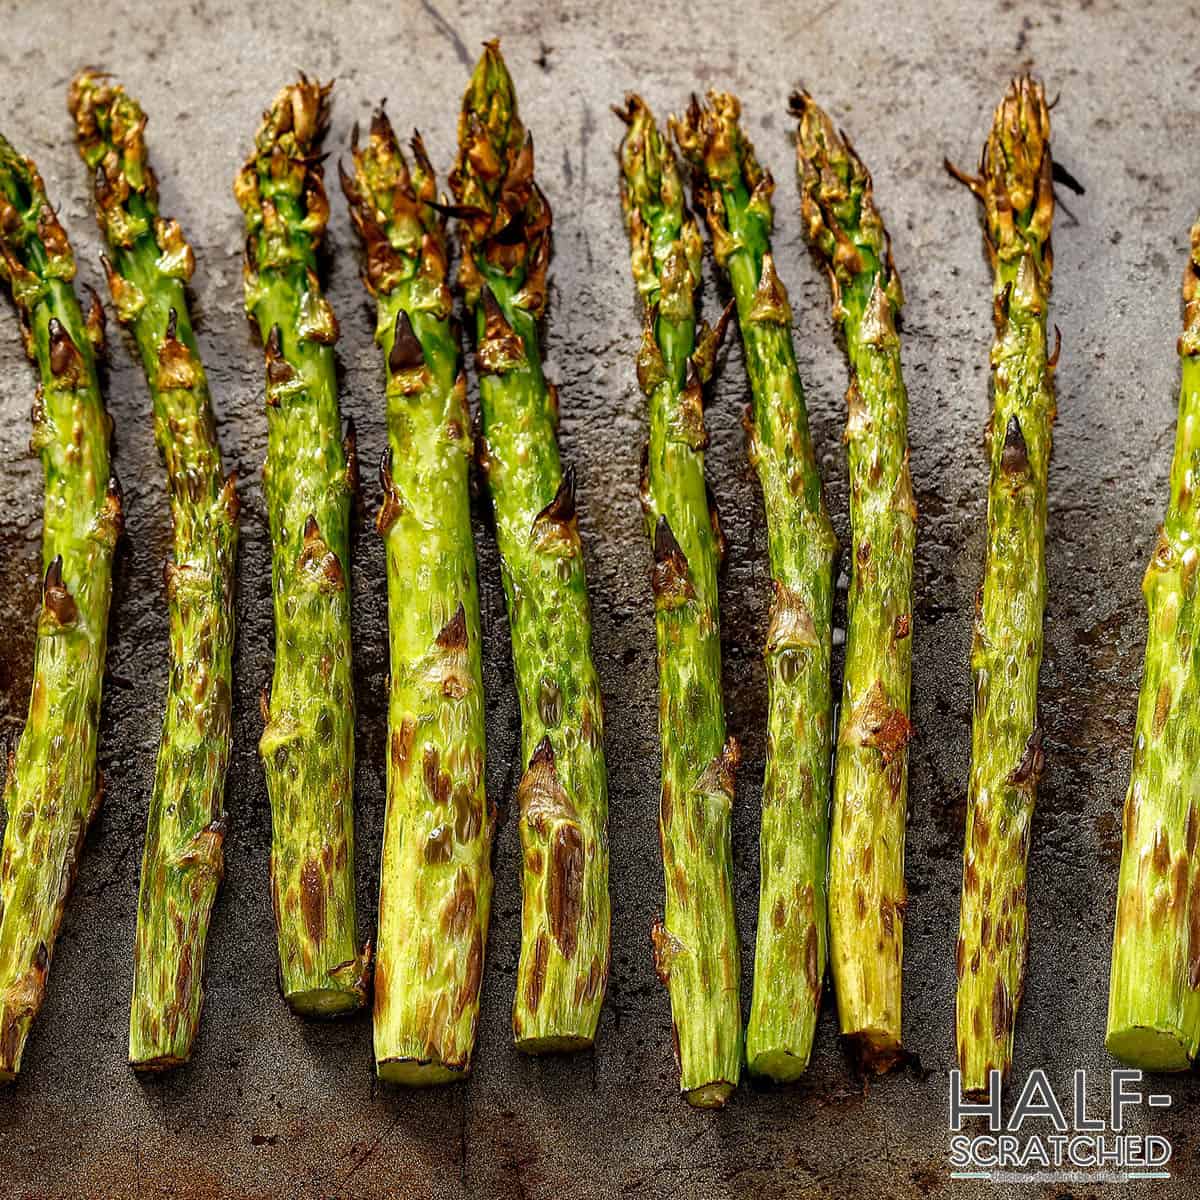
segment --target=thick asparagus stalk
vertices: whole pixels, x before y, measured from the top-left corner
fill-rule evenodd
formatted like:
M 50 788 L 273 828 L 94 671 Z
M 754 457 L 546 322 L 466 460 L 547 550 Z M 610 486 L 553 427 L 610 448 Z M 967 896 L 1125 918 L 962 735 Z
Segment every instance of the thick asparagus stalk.
M 887 234 L 874 201 L 871 176 L 851 145 L 805 91 L 793 96 L 802 210 L 807 240 L 827 270 L 833 295 L 833 315 L 843 334 L 850 370 L 845 438 L 848 448 L 853 546 L 845 663 L 834 776 L 829 877 L 830 959 L 842 1034 L 857 1046 L 865 1066 L 887 1070 L 901 1058 L 901 969 L 906 892 L 904 869 L 911 664 L 912 582 L 916 516 L 907 449 L 907 400 L 895 322 L 903 301 Z
M 1200 807 L 1200 778 L 1191 731 L 1200 697 L 1200 675 L 1194 659 L 1198 621 L 1194 581 L 1200 523 L 1194 492 L 1194 465 L 1200 452 L 1200 224 L 1191 231 L 1191 252 L 1184 278 L 1184 328 L 1178 344 L 1182 374 L 1176 439 L 1170 479 L 1170 501 L 1143 584 L 1149 624 L 1136 726 L 1131 778 L 1124 808 L 1124 841 L 1117 895 L 1106 1044 L 1112 1053 L 1135 1066 L 1158 1070 L 1185 1070 L 1200 1048 L 1200 886 L 1195 849 Z
M 81 156 L 93 171 L 97 213 L 112 257 L 104 260 L 118 317 L 131 327 L 151 391 L 156 438 L 167 467 L 175 559 L 167 567 L 171 662 L 167 699 L 142 865 L 130 1024 L 129 1062 L 138 1069 L 165 1069 L 189 1060 L 203 1002 L 203 963 L 210 915 L 223 870 L 224 788 L 230 749 L 231 669 L 238 502 L 235 479 L 224 477 L 206 380 L 190 322 L 185 287 L 194 267 L 194 256 L 177 223 L 159 216 L 156 178 L 147 163 L 142 109 L 123 89 L 90 71 L 76 77 L 68 94 Z
M 1057 354 L 1048 359 L 1046 328 L 1052 266 L 1050 237 L 1054 206 L 1049 114 L 1041 84 L 1026 75 L 1014 80 L 995 113 L 976 179 L 949 168 L 983 203 L 985 246 L 994 270 L 993 408 L 987 435 L 990 470 L 984 579 L 976 614 L 971 660 L 974 684 L 972 751 L 957 962 L 957 1045 L 964 1093 L 987 1094 L 992 1069 L 1006 1076 L 1011 1065 L 1014 1023 L 1022 994 L 1028 945 L 1026 871 L 1030 824 L 1044 758 L 1036 704 L 1046 586 L 1044 543 L 1047 473 L 1055 404 L 1052 377 Z
M 0 276 L 8 283 L 20 314 L 26 349 L 38 367 L 40 382 L 32 413 L 32 448 L 40 454 L 45 478 L 42 602 L 37 624 L 32 690 L 27 720 L 15 752 L 9 755 L 4 797 L 7 816 L 0 862 L 0 1083 L 16 1078 L 30 1029 L 44 998 L 54 946 L 88 827 L 99 807 L 103 787 L 96 766 L 97 733 L 115 544 L 123 527 L 120 494 L 110 473 L 109 440 L 111 426 L 97 382 L 95 355 L 103 340 L 103 312 L 95 297 L 85 322 L 73 288 L 75 259 L 36 168 L 0 136 Z
M 750 1071 L 782 1081 L 797 1078 L 809 1060 L 826 961 L 826 886 L 831 727 L 832 574 L 837 545 L 824 503 L 791 336 L 791 309 L 770 252 L 773 179 L 760 165 L 739 123 L 740 105 L 732 95 L 712 91 L 703 107 L 694 99 L 683 120 L 673 121 L 676 138 L 695 171 L 696 199 L 706 213 L 716 259 L 732 282 L 752 393 L 752 415 L 747 421 L 750 455 L 763 490 L 774 595 L 765 650 L 769 695 L 767 758 L 762 798 L 761 883 L 753 997 L 746 1038 L 746 1057 Z
M 245 304 L 265 343 L 268 449 L 263 481 L 272 534 L 276 653 L 273 686 L 263 698 L 264 731 L 259 745 L 272 807 L 271 881 L 284 997 L 297 1013 L 330 1016 L 359 1008 L 365 1001 L 371 951 L 357 944 L 353 858 L 354 701 L 352 687 L 349 586 L 349 511 L 357 476 L 352 425 L 343 442 L 337 395 L 334 350 L 338 325 L 318 283 L 316 252 L 329 212 L 317 150 L 327 125 L 329 88 L 302 77 L 279 93 L 264 116 L 253 153 L 237 177 L 234 193 L 246 216 Z
M 389 448 L 380 467 L 384 498 L 376 523 L 387 548 L 391 679 L 390 683 L 388 780 L 374 995 L 374 1036 L 377 1073 L 387 1081 L 418 1085 L 458 1080 L 468 1072 L 475 1038 L 492 888 L 490 855 L 493 820 L 484 795 L 485 718 L 481 671 L 480 619 L 469 493 L 470 419 L 449 290 L 444 222 L 435 210 L 436 180 L 419 136 L 413 135 L 411 171 L 382 107 L 372 119 L 369 140 L 360 150 L 355 130 L 354 178 L 342 173 L 342 183 L 364 250 L 364 282 L 379 304 L 376 337 L 386 357 Z
M 654 552 L 653 574 L 660 692 L 661 792 L 659 823 L 666 897 L 664 919 L 653 928 L 656 968 L 669 989 L 682 1092 L 690 1103 L 704 1107 L 722 1106 L 738 1082 L 741 1056 L 738 941 L 733 899 L 731 821 L 738 744 L 727 736 L 722 695 L 717 574 L 724 542 L 704 476 L 704 452 L 708 439 L 702 408 L 702 386 L 711 372 L 718 335 L 704 325 L 697 336 L 695 294 L 701 283 L 702 241 L 697 223 L 687 208 L 674 152 L 641 98 L 631 94 L 618 114 L 629 126 L 621 146 L 621 198 L 630 240 L 634 279 L 645 306 L 645 327 L 638 359 L 638 378 L 649 405 L 649 439 L 640 497 Z
M 576 520 L 573 472 L 562 473 L 556 437 L 557 395 L 542 374 L 538 324 L 544 310 L 551 241 L 551 209 L 534 181 L 533 144 L 518 116 L 515 92 L 497 42 L 488 43 L 465 93 L 458 127 L 459 155 L 450 180 L 458 205 L 463 251 L 458 278 L 475 319 L 482 422 L 482 465 L 492 497 L 511 630 L 516 683 L 521 707 L 523 774 L 517 793 L 523 857 L 522 941 L 513 1011 L 514 1038 L 519 1049 L 533 1053 L 581 1048 L 593 1043 L 608 976 L 610 952 L 606 775 L 601 694 L 592 658 L 589 604 Z

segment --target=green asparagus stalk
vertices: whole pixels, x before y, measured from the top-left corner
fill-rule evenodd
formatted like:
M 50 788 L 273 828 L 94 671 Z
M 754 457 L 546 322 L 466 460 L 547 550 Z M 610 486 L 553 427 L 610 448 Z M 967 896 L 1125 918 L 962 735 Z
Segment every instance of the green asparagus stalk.
M 805 91 L 792 96 L 805 236 L 827 270 L 832 290 L 834 319 L 843 334 L 850 370 L 845 438 L 848 448 L 853 546 L 845 663 L 833 792 L 829 880 L 830 960 L 842 1035 L 857 1047 L 864 1066 L 882 1072 L 901 1059 L 901 971 L 906 890 L 904 870 L 911 665 L 912 583 L 916 517 L 907 446 L 907 403 L 896 323 L 903 299 L 888 236 L 874 201 L 871 176 L 849 142 Z
M 496 42 L 489 42 L 465 92 L 458 128 L 459 156 L 449 180 L 458 204 L 463 251 L 458 277 L 475 320 L 482 421 L 481 464 L 491 492 L 511 630 L 515 674 L 522 715 L 522 759 L 526 767 L 517 792 L 523 859 L 522 941 L 512 1019 L 516 1046 L 529 1053 L 576 1049 L 592 1045 L 607 983 L 610 955 L 606 777 L 601 694 L 591 654 L 590 614 L 576 517 L 573 472 L 562 472 L 556 438 L 557 394 L 542 374 L 539 324 L 546 300 L 546 272 L 551 250 L 551 211 L 534 178 L 533 144 L 519 118 L 512 82 Z
M 43 1001 L 55 943 L 88 828 L 100 805 L 103 786 L 96 765 L 97 735 L 115 546 L 122 528 L 122 506 L 109 459 L 110 420 L 104 408 L 96 373 L 96 354 L 103 341 L 103 312 L 95 296 L 85 321 L 72 285 L 76 269 L 72 251 L 34 165 L 0 136 L 0 277 L 8 283 L 21 318 L 26 351 L 38 367 L 40 381 L 32 413 L 32 449 L 40 454 L 45 480 L 42 601 L 37 623 L 32 689 L 26 725 L 8 763 L 4 795 L 7 818 L 0 858 L 0 1083 L 16 1078 L 30 1029 Z
M 791 336 L 791 309 L 770 250 L 773 180 L 761 167 L 739 123 L 740 105 L 732 95 L 711 91 L 704 106 L 694 98 L 683 120 L 672 121 L 676 139 L 695 172 L 696 200 L 706 213 L 716 259 L 732 283 L 752 393 L 752 414 L 747 421 L 749 452 L 763 490 L 774 593 L 765 650 L 769 695 L 767 758 L 762 801 L 760 901 L 752 1004 L 745 1043 L 749 1070 L 780 1081 L 795 1079 L 808 1064 L 826 964 L 826 887 L 831 729 L 831 659 L 833 567 L 838 547 L 824 503 Z
M 380 467 L 384 499 L 376 522 L 387 549 L 391 673 L 386 808 L 374 998 L 375 1060 L 380 1079 L 413 1085 L 447 1082 L 466 1076 L 475 1040 L 492 886 L 490 855 L 493 821 L 484 793 L 485 724 L 479 606 L 469 492 L 470 423 L 457 334 L 452 326 L 444 220 L 435 210 L 436 180 L 419 135 L 413 135 L 411 171 L 382 107 L 361 150 L 355 129 L 353 178 L 342 172 L 342 184 L 364 251 L 364 282 L 378 302 L 376 338 L 386 357 L 389 448 Z
M 1200 697 L 1200 674 L 1195 657 L 1197 618 L 1194 578 L 1200 522 L 1194 495 L 1193 472 L 1200 450 L 1200 224 L 1191 230 L 1191 252 L 1184 277 L 1184 328 L 1178 344 L 1182 378 L 1168 508 L 1143 583 L 1149 625 L 1135 733 L 1132 772 L 1124 809 L 1124 839 L 1116 905 L 1106 1045 L 1113 1054 L 1132 1065 L 1153 1070 L 1185 1070 L 1200 1049 L 1200 885 L 1196 847 L 1200 780 L 1191 731 Z
M 621 200 L 629 235 L 634 279 L 645 307 L 645 326 L 638 362 L 638 380 L 648 400 L 650 436 L 641 486 L 641 503 L 655 556 L 652 576 L 657 632 L 662 770 L 659 822 L 666 900 L 664 919 L 653 927 L 656 967 L 670 993 L 681 1090 L 689 1103 L 703 1107 L 723 1106 L 739 1080 L 741 1053 L 738 941 L 733 899 L 731 819 L 739 745 L 726 732 L 722 693 L 717 574 L 724 544 L 704 474 L 704 450 L 708 441 L 702 409 L 702 386 L 711 373 L 719 333 L 697 323 L 695 297 L 701 283 L 702 234 L 688 210 L 674 153 L 640 96 L 630 95 L 618 113 L 628 127 L 621 146 Z
M 338 324 L 318 285 L 316 252 L 329 215 L 317 151 L 327 125 L 330 88 L 303 77 L 280 92 L 264 115 L 253 153 L 235 180 L 235 195 L 246 216 L 245 304 L 265 343 L 268 448 L 263 481 L 272 534 L 276 651 L 274 679 L 262 703 L 265 728 L 259 745 L 272 808 L 271 884 L 278 938 L 282 992 L 298 1013 L 332 1017 L 365 1004 L 371 949 L 357 944 L 353 855 L 354 700 L 352 687 L 349 582 L 349 514 L 357 477 L 352 424 L 343 440 L 338 406 L 334 352 Z
M 137 1069 L 164 1069 L 188 1061 L 198 1028 L 203 1000 L 203 965 L 210 915 L 223 871 L 224 785 L 230 750 L 231 670 L 238 500 L 234 476 L 224 477 L 207 384 L 190 321 L 185 286 L 194 268 L 194 256 L 177 223 L 159 216 L 156 178 L 148 165 L 144 138 L 145 116 L 137 102 L 103 76 L 87 70 L 75 78 L 68 95 L 80 152 L 94 176 L 95 202 L 111 256 L 104 261 L 118 318 L 131 328 L 152 395 L 156 439 L 166 464 L 175 553 L 166 570 L 171 631 L 171 674 L 142 864 L 130 1023 L 129 1060 Z
M 976 179 L 947 166 L 983 202 L 985 245 L 994 270 L 993 408 L 987 438 L 990 466 L 984 579 L 977 608 L 971 659 L 974 683 L 972 751 L 957 962 L 957 1046 L 964 1094 L 987 1095 L 991 1070 L 1006 1078 L 1011 1065 L 1014 1024 L 1023 990 L 1028 941 L 1026 870 L 1030 825 L 1044 756 L 1037 714 L 1037 684 L 1043 644 L 1042 621 L 1046 592 L 1044 544 L 1047 474 L 1054 414 L 1053 358 L 1047 355 L 1047 313 L 1052 267 L 1050 237 L 1054 208 L 1049 114 L 1041 84 L 1026 75 L 1014 80 L 997 108 Z

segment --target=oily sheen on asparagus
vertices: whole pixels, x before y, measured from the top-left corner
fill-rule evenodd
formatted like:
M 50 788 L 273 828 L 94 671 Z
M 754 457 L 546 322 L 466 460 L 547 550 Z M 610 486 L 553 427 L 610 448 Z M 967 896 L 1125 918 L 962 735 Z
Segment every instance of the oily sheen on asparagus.
M 1042 621 L 1046 595 L 1045 549 L 1046 491 L 1055 403 L 1052 372 L 1057 355 L 1047 355 L 1047 314 L 1052 268 L 1050 238 L 1054 209 L 1049 113 L 1042 85 L 1027 75 L 1015 79 L 997 108 L 976 178 L 952 170 L 982 202 L 985 245 L 994 273 L 993 409 L 986 437 L 990 468 L 984 577 L 977 607 L 971 656 L 974 710 L 957 966 L 957 1043 L 963 1093 L 987 1095 L 992 1070 L 1006 1077 L 1011 1066 L 1015 1018 L 1023 992 L 1028 941 L 1026 872 L 1030 827 L 1044 757 L 1037 711 L 1037 688 L 1043 641 Z
M 353 840 L 354 703 L 351 664 L 349 552 L 350 502 L 357 480 L 352 426 L 342 439 L 333 348 L 338 325 L 318 281 L 316 252 L 329 216 L 318 151 L 328 120 L 329 88 L 302 76 L 279 93 L 264 115 L 252 154 L 235 180 L 235 195 L 245 215 L 247 236 L 244 275 L 246 311 L 258 325 L 265 347 L 268 445 L 263 482 L 272 538 L 276 655 L 273 681 L 262 702 L 265 728 L 259 746 L 272 808 L 271 880 L 283 994 L 292 1008 L 303 1015 L 334 1016 L 365 1004 L 371 951 L 357 943 Z
M 590 611 L 576 518 L 573 473 L 562 471 L 556 437 L 557 394 L 543 376 L 538 326 L 546 301 L 546 272 L 551 250 L 551 209 L 535 181 L 533 143 L 519 117 L 513 84 L 495 41 L 486 46 L 465 93 L 458 125 L 459 154 L 451 178 L 463 247 L 458 277 L 474 319 L 482 421 L 481 463 L 492 498 L 511 632 L 516 683 L 522 712 L 522 775 L 517 795 L 523 856 L 522 939 L 512 1020 L 517 1047 L 531 1053 L 584 1048 L 593 1042 L 610 967 L 610 912 L 608 882 L 607 788 L 600 689 L 591 653 Z
M 638 379 L 649 405 L 649 438 L 640 496 L 654 558 L 652 577 L 657 636 L 662 757 L 659 824 L 666 897 L 664 917 L 652 930 L 656 967 L 670 994 L 681 1090 L 692 1105 L 715 1108 L 725 1103 L 739 1080 L 741 1053 L 738 940 L 733 900 L 731 818 L 739 750 L 734 738 L 727 738 L 722 693 L 717 574 L 723 546 L 716 510 L 704 478 L 704 450 L 708 442 L 703 413 L 703 384 L 710 374 L 719 335 L 704 325 L 697 330 L 696 297 L 701 281 L 702 238 L 696 221 L 687 208 L 675 154 L 641 98 L 632 94 L 618 112 L 628 127 L 621 145 L 621 197 L 630 243 L 634 278 L 645 309 L 645 326 L 637 361 Z
M 1142 584 L 1149 622 L 1136 725 L 1131 778 L 1124 805 L 1123 848 L 1117 895 L 1106 1042 L 1110 1052 L 1132 1065 L 1151 1070 L 1184 1070 L 1200 1049 L 1200 881 L 1197 877 L 1198 790 L 1200 773 L 1191 731 L 1200 697 L 1200 679 L 1194 649 L 1200 626 L 1195 586 L 1200 518 L 1196 505 L 1194 474 L 1200 447 L 1200 221 L 1191 230 L 1191 251 L 1183 279 L 1184 325 L 1178 344 L 1182 374 L 1168 507 Z
M 832 810 L 829 882 L 830 960 L 842 1034 L 856 1046 L 866 1067 L 885 1071 L 901 1058 L 901 971 L 906 890 L 904 872 L 911 665 L 912 583 L 916 517 L 907 446 L 907 402 L 896 322 L 903 299 L 886 230 L 875 204 L 871 176 L 849 142 L 805 91 L 793 95 L 802 212 L 807 240 L 827 271 L 833 295 L 833 316 L 843 336 L 850 369 L 845 440 L 848 448 L 852 543 L 845 665 L 837 741 Z
M 225 777 L 230 753 L 231 668 L 238 503 L 235 480 L 224 475 L 205 375 L 192 330 L 185 288 L 194 268 L 194 256 L 177 223 L 159 216 L 156 177 L 148 164 L 144 134 L 146 118 L 137 101 L 102 75 L 83 71 L 68 93 L 80 154 L 93 173 L 96 208 L 110 254 L 104 261 L 117 316 L 132 332 L 152 395 L 155 435 L 166 466 L 174 546 L 166 571 L 170 626 L 171 671 L 141 871 L 128 1058 L 137 1069 L 164 1069 L 188 1061 L 199 1024 L 203 998 L 203 966 L 210 916 L 223 871 Z
M 832 735 L 830 662 L 832 631 L 833 564 L 838 550 L 823 498 L 791 336 L 791 308 L 770 251 L 773 182 L 741 128 L 739 102 L 728 93 L 710 92 L 703 106 L 694 98 L 684 118 L 673 123 L 676 139 L 695 172 L 696 201 L 706 214 L 715 258 L 732 284 L 752 393 L 751 413 L 747 420 L 749 451 L 763 491 L 774 592 L 765 651 L 769 693 L 767 758 L 762 799 L 761 884 L 753 996 L 746 1036 L 746 1061 L 751 1072 L 779 1080 L 792 1080 L 804 1071 L 810 1054 L 826 964 L 826 877 L 830 759 Z
M 475 1041 L 492 887 L 490 855 L 494 821 L 485 797 L 485 709 L 482 685 L 480 616 L 469 493 L 470 421 L 457 332 L 452 325 L 444 218 L 435 210 L 436 180 L 421 139 L 414 134 L 409 165 L 382 107 L 375 113 L 365 145 L 355 135 L 353 176 L 341 175 L 351 214 L 364 248 L 364 282 L 377 301 L 376 339 L 386 360 L 388 447 L 380 467 L 383 501 L 375 524 L 386 542 L 390 645 L 389 758 L 374 993 L 375 1061 L 380 1079 L 411 1085 L 442 1083 L 467 1074 Z
M 19 312 L 26 351 L 38 367 L 39 385 L 33 407 L 31 448 L 40 455 L 44 473 L 43 583 L 36 629 L 32 687 L 27 720 L 15 750 L 9 753 L 4 794 L 7 817 L 0 859 L 0 1084 L 17 1077 L 29 1032 L 44 1000 L 55 943 L 87 830 L 99 807 L 103 787 L 96 766 L 97 735 L 115 546 L 122 528 L 122 501 L 109 467 L 110 420 L 104 408 L 96 373 L 96 355 L 103 342 L 103 313 L 95 296 L 86 321 L 73 288 L 76 261 L 34 164 L 0 136 L 0 277 L 7 283 Z

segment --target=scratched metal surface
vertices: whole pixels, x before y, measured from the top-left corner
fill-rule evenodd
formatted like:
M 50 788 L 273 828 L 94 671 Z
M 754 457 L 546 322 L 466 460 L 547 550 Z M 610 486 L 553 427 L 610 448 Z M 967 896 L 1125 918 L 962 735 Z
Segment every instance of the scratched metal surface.
M 1144 627 L 1139 581 L 1165 497 L 1177 382 L 1178 287 L 1188 227 L 1197 207 L 1192 14 L 1100 0 L 1037 4 L 796 3 L 710 4 L 511 3 L 484 14 L 461 0 L 382 5 L 195 0 L 189 5 L 22 3 L 0 2 L 0 120 L 8 137 L 37 158 L 79 254 L 82 279 L 98 284 L 98 238 L 64 106 L 68 75 L 85 62 L 108 66 L 145 102 L 165 211 L 179 216 L 197 251 L 196 310 L 226 453 L 244 474 L 234 759 L 229 779 L 228 874 L 212 930 L 205 1021 L 193 1064 L 166 1079 L 136 1080 L 124 1065 L 136 883 L 165 679 L 165 614 L 159 574 L 169 530 L 144 384 L 119 333 L 111 341 L 108 393 L 129 517 L 115 600 L 100 747 L 108 798 L 91 834 L 20 1083 L 0 1098 L 0 1195 L 7 1196 L 682 1197 L 998 1196 L 1002 1190 L 949 1182 L 945 1157 L 947 1072 L 952 1063 L 953 963 L 969 733 L 968 634 L 981 561 L 990 298 L 973 201 L 940 171 L 944 152 L 971 166 L 1009 74 L 1033 64 L 1062 98 L 1054 113 L 1055 154 L 1089 189 L 1059 212 L 1053 317 L 1064 335 L 1050 500 L 1048 637 L 1041 691 L 1048 760 L 1030 854 L 1032 946 L 1015 1068 L 1108 1068 L 1102 1045 L 1111 904 Z M 481 39 L 502 34 L 557 222 L 547 360 L 563 391 L 563 452 L 576 463 L 599 663 L 607 694 L 614 910 L 613 972 L 596 1053 L 542 1062 L 517 1057 L 508 1030 L 520 922 L 516 823 L 511 814 L 517 722 L 496 553 L 482 510 L 477 525 L 487 644 L 489 787 L 502 812 L 477 1064 L 469 1085 L 412 1096 L 373 1085 L 369 1019 L 324 1026 L 293 1020 L 277 995 L 267 876 L 269 813 L 256 753 L 259 690 L 271 667 L 267 529 L 258 472 L 264 449 L 260 354 L 241 313 L 241 222 L 229 186 L 265 102 L 296 67 L 338 79 L 330 151 L 344 154 L 352 125 L 383 95 L 398 126 L 419 125 L 441 172 L 451 163 L 456 105 Z M 799 349 L 831 510 L 844 537 L 848 510 L 841 433 L 846 369 L 831 336 L 826 285 L 802 248 L 785 99 L 800 80 L 845 123 L 873 171 L 908 296 L 904 353 L 912 405 L 912 460 L 920 510 L 906 969 L 906 1039 L 920 1066 L 865 1088 L 839 1049 L 828 1003 L 806 1081 L 782 1092 L 742 1089 L 721 1115 L 691 1113 L 677 1099 L 667 999 L 652 971 L 647 930 L 660 905 L 652 608 L 636 487 L 644 418 L 631 364 L 638 324 L 616 194 L 613 152 L 621 129 L 607 107 L 634 86 L 663 114 L 699 85 L 735 88 L 762 157 L 779 178 L 777 254 L 793 299 Z M 747 1003 L 757 894 L 757 810 L 763 758 L 764 679 L 759 659 L 769 593 L 763 520 L 738 421 L 747 391 L 737 346 L 729 351 L 710 411 L 710 472 L 731 543 L 722 601 L 729 723 L 746 749 L 736 809 L 737 888 Z M 41 471 L 26 449 L 32 383 L 8 304 L 0 308 L 0 625 L 0 734 L 17 736 L 27 700 L 38 571 Z M 371 934 L 384 790 L 386 646 L 382 547 L 363 519 L 353 544 L 358 722 L 358 883 L 364 934 Z M 343 202 L 334 191 L 328 290 L 342 322 L 343 411 L 356 419 L 365 463 L 384 446 L 380 368 Z M 1152 1195 L 1194 1195 L 1200 1086 L 1189 1077 L 1168 1083 L 1175 1105 L 1153 1125 L 1175 1141 L 1177 1182 Z M 704 298 L 711 315 L 720 302 L 711 271 Z M 1035 1194 L 1083 1197 L 1065 1185 Z

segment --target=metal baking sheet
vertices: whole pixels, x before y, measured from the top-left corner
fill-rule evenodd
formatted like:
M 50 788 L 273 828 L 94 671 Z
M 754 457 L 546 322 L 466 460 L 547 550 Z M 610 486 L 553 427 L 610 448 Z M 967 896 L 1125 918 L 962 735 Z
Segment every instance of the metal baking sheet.
M 1088 189 L 1059 209 L 1052 317 L 1063 337 L 1049 504 L 1049 599 L 1041 693 L 1047 762 L 1030 854 L 1031 953 L 1014 1071 L 1043 1066 L 1062 1089 L 1076 1068 L 1110 1069 L 1102 1048 L 1112 902 L 1145 624 L 1139 584 L 1165 500 L 1176 404 L 1179 285 L 1189 226 L 1199 205 L 1195 15 L 1180 4 L 835 2 L 473 3 L 457 0 L 133 3 L 0 2 L 0 125 L 39 164 L 77 250 L 83 279 L 100 287 L 99 239 L 64 103 L 69 76 L 84 63 L 112 69 L 144 103 L 165 212 L 178 216 L 197 250 L 197 321 L 227 459 L 242 470 L 243 515 L 227 875 L 211 934 L 205 1019 L 192 1066 L 144 1081 L 125 1066 L 136 885 L 166 677 L 166 617 L 159 571 L 169 546 L 168 516 L 144 383 L 120 331 L 113 329 L 107 383 L 129 524 L 117 579 L 100 745 L 107 800 L 88 842 L 21 1080 L 0 1097 L 0 1197 L 697 1197 L 1094 1197 L 1102 1191 L 1064 1182 L 1019 1190 L 950 1180 L 946 1151 L 960 857 L 968 765 L 970 616 L 982 566 L 991 299 L 974 201 L 940 169 L 943 154 L 973 167 L 993 108 L 1012 73 L 1032 65 L 1061 98 L 1053 113 L 1055 155 Z M 330 153 L 346 154 L 351 126 L 385 95 L 397 127 L 419 126 L 441 173 L 451 164 L 458 99 L 482 39 L 501 35 L 556 218 L 547 368 L 561 385 L 563 454 L 576 465 L 598 661 L 608 700 L 614 938 L 611 982 L 595 1054 L 531 1061 L 513 1052 L 508 1025 L 519 932 L 518 841 L 512 806 L 518 726 L 497 557 L 483 506 L 476 506 L 489 695 L 488 785 L 502 812 L 476 1069 L 468 1085 L 408 1095 L 375 1086 L 368 1019 L 305 1025 L 278 998 L 267 876 L 269 810 L 256 754 L 259 691 L 271 667 L 268 536 L 259 473 L 265 445 L 260 352 L 241 310 L 241 217 L 229 189 L 265 102 L 297 67 L 337 81 Z M 639 325 L 616 191 L 614 102 L 637 87 L 661 116 L 713 84 L 741 94 L 748 129 L 778 180 L 776 254 L 794 303 L 797 346 L 833 519 L 845 540 L 844 362 L 831 334 L 827 287 L 802 244 L 786 97 L 800 81 L 844 123 L 873 172 L 908 298 L 904 343 L 919 528 L 905 975 L 906 1071 L 866 1086 L 840 1049 L 829 999 L 805 1081 L 778 1092 L 743 1086 L 722 1114 L 692 1113 L 677 1098 L 667 997 L 652 972 L 648 932 L 662 896 L 657 833 L 656 677 L 647 545 L 635 494 L 645 417 L 632 366 Z M 760 657 L 769 593 L 763 516 L 739 421 L 748 393 L 736 343 L 713 392 L 709 468 L 730 544 L 721 600 L 729 723 L 745 749 L 734 820 L 744 999 L 748 1006 L 757 896 L 757 837 L 766 690 Z M 0 733 L 15 738 L 27 705 L 38 579 L 42 474 L 26 448 L 33 377 L 20 352 L 14 312 L 0 305 Z M 371 935 L 383 809 L 387 646 L 382 544 L 360 514 L 353 565 L 358 724 L 358 883 L 363 934 Z M 328 291 L 341 321 L 342 407 L 357 423 L 364 463 L 384 447 L 381 371 L 343 199 L 333 186 Z M 1138 1120 L 1173 1140 L 1175 1183 L 1127 1185 L 1122 1196 L 1196 1195 L 1197 1081 L 1185 1077 L 1162 1081 L 1173 1107 Z M 703 303 L 715 315 L 723 295 L 709 265 Z

